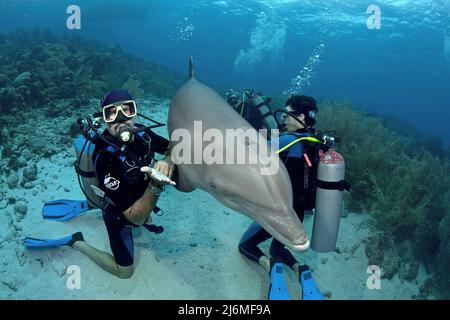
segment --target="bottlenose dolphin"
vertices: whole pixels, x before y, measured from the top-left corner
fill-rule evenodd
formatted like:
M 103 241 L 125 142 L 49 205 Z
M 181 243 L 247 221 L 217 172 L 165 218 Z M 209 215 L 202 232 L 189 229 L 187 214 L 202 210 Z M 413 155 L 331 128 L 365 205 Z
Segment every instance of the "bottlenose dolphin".
M 265 165 L 255 156 L 258 160 L 256 164 L 207 164 L 203 162 L 198 164 L 177 164 L 177 189 L 184 192 L 189 192 L 197 188 L 201 189 L 213 195 L 219 202 L 232 209 L 246 215 L 255 221 L 282 243 L 295 250 L 305 251 L 309 246 L 309 241 L 305 229 L 292 208 L 292 190 L 289 176 L 283 164 L 279 161 L 279 169 L 272 175 L 261 175 L 261 169 Z M 190 79 L 177 91 L 170 104 L 168 118 L 168 128 L 172 151 L 171 155 L 174 162 L 179 163 L 180 157 L 175 151 L 176 146 L 182 139 L 174 139 L 174 130 L 181 129 L 187 131 L 194 137 L 194 121 L 201 121 L 203 130 L 215 128 L 225 135 L 225 129 L 234 129 L 255 130 L 251 125 L 229 106 L 225 100 L 212 89 L 195 79 L 191 57 L 190 64 Z M 203 150 L 205 146 L 220 142 L 214 140 L 207 142 L 194 141 L 203 145 L 200 151 L 192 145 L 188 151 L 193 159 Z M 236 142 L 238 148 L 243 147 L 248 152 L 254 152 L 250 145 L 257 142 L 238 138 Z M 221 144 L 217 146 L 222 149 L 225 147 Z M 263 140 L 266 145 L 268 140 Z M 272 154 L 271 157 L 279 157 Z M 265 139 L 261 134 L 260 138 Z

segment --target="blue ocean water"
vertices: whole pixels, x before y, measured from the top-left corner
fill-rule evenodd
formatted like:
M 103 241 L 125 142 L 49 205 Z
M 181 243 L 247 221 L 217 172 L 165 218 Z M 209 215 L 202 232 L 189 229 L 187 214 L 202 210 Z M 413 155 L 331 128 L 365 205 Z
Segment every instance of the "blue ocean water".
M 0 32 L 41 28 L 58 33 L 77 33 L 82 37 L 120 45 L 125 51 L 186 73 L 187 57 L 192 54 L 195 58 L 198 77 L 211 84 L 239 89 L 252 88 L 270 93 L 297 91 L 322 99 L 329 98 L 334 100 L 349 99 L 355 104 L 374 112 L 396 116 L 413 124 L 423 136 L 431 135 L 439 137 L 446 145 L 450 145 L 448 122 L 450 115 L 450 96 L 448 89 L 450 78 L 450 0 L 385 0 L 375 1 L 353 0 L 349 1 L 275 0 L 226 0 L 218 1 L 196 0 L 154 0 L 150 1 L 86 0 L 71 1 L 61 0 L 1 0 L 0 5 Z M 77 4 L 81 11 L 81 30 L 70 30 L 66 28 L 67 6 Z M 370 30 L 366 24 L 371 14 L 367 10 L 372 3 L 380 8 L 381 28 Z

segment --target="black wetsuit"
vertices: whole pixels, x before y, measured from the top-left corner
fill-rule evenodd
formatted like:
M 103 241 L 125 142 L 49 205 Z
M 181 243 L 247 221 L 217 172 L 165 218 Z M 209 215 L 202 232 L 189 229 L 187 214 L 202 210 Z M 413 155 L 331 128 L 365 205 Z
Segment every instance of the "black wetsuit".
M 290 177 L 293 193 L 293 208 L 302 223 L 304 215 L 304 203 L 305 199 L 302 195 L 304 168 L 305 162 L 303 156 L 303 142 L 298 142 L 288 149 L 279 154 L 281 160 L 284 164 Z M 264 254 L 257 245 L 273 237 L 273 236 L 254 221 L 244 234 L 239 243 L 239 251 L 249 259 L 257 263 Z M 289 250 L 287 250 L 283 244 L 274 238 L 270 247 L 270 255 L 274 260 L 285 263 L 287 266 L 291 267 L 297 262 Z M 279 145 L 280 149 L 299 137 L 288 133 L 280 136 Z M 306 129 L 300 129 L 296 131 L 297 134 L 308 135 Z M 314 131 L 314 129 L 309 128 L 309 130 Z
M 94 153 L 95 168 L 96 174 L 99 180 L 99 187 L 104 191 L 106 195 L 115 205 L 108 203 L 102 212 L 106 228 L 108 233 L 110 245 L 116 261 L 121 266 L 129 266 L 133 264 L 134 258 L 134 246 L 131 228 L 137 226 L 125 218 L 123 212 L 133 205 L 144 193 L 148 185 L 149 181 L 147 174 L 140 171 L 140 165 L 133 158 L 136 156 L 149 166 L 155 152 L 163 155 L 167 150 L 169 142 L 168 140 L 147 129 L 142 138 L 135 135 L 135 142 L 126 145 L 134 155 L 125 156 L 124 161 L 120 161 L 118 156 L 103 150 L 107 147 L 106 142 L 100 139 L 96 146 Z M 106 129 L 102 135 L 107 139 L 113 139 Z

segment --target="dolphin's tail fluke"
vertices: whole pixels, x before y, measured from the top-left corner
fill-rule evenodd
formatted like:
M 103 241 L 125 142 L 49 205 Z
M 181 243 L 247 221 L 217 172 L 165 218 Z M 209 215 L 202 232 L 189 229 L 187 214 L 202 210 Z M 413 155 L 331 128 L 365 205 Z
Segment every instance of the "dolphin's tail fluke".
M 195 76 L 194 65 L 193 61 L 193 57 L 191 56 L 189 59 L 189 78 L 194 78 Z

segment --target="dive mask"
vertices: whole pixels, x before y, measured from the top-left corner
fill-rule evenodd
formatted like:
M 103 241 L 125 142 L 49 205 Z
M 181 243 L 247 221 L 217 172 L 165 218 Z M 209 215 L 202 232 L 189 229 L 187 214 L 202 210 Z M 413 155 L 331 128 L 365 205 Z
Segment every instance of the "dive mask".
M 129 100 L 125 101 L 117 102 L 116 103 L 104 106 L 102 109 L 103 116 L 103 120 L 107 123 L 109 123 L 125 121 L 137 115 L 137 109 L 136 104 L 134 100 Z

